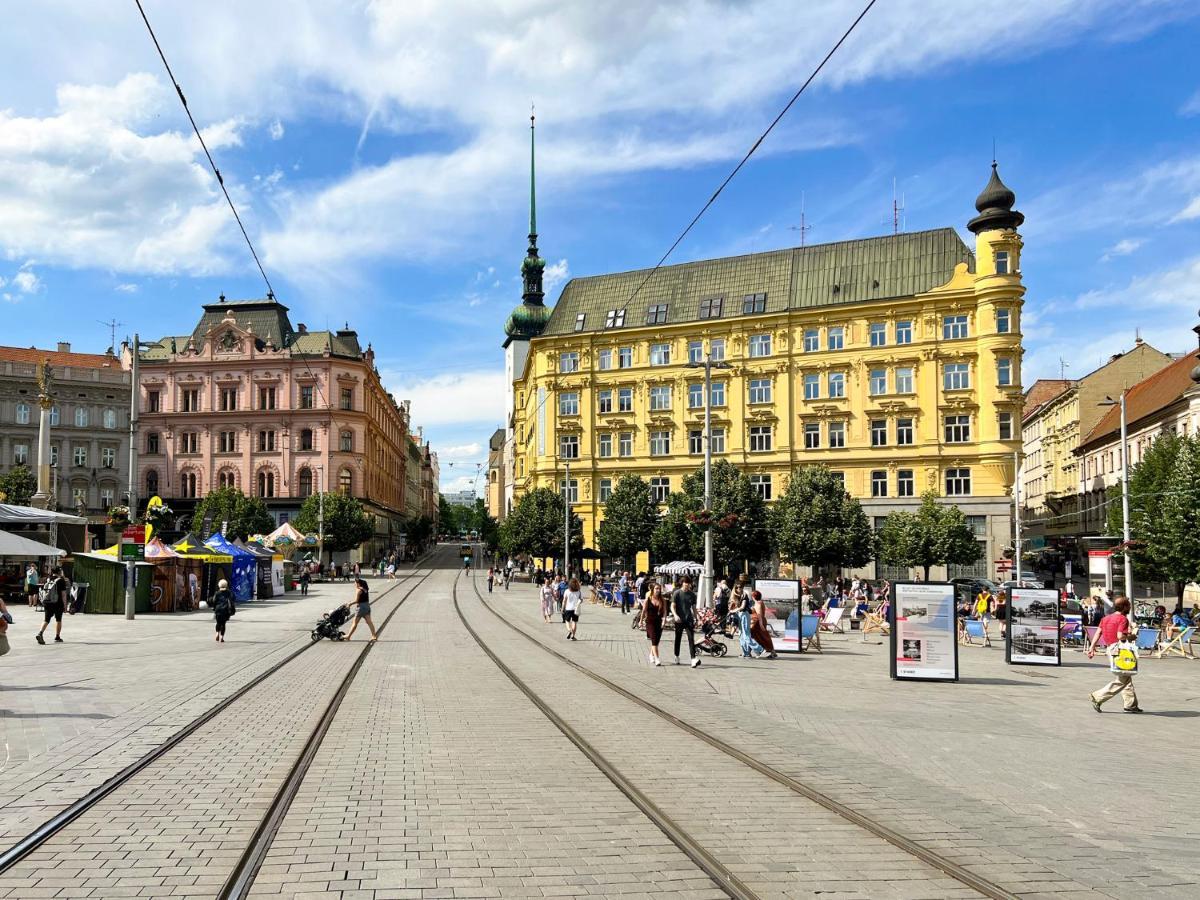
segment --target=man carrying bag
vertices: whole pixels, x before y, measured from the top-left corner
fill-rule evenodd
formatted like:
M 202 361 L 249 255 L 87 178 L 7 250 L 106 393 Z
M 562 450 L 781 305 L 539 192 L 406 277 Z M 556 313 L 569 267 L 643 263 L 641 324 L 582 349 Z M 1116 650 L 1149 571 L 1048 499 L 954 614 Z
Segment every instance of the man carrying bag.
M 1102 704 L 1120 692 L 1125 713 L 1141 713 L 1133 682 L 1138 666 L 1138 657 L 1135 635 L 1128 619 L 1131 604 L 1126 597 L 1117 597 L 1114 602 L 1114 612 L 1103 618 L 1088 647 L 1087 656 L 1093 659 L 1099 640 L 1104 639 L 1113 678 L 1105 687 L 1091 694 L 1090 699 L 1095 711 L 1101 712 Z

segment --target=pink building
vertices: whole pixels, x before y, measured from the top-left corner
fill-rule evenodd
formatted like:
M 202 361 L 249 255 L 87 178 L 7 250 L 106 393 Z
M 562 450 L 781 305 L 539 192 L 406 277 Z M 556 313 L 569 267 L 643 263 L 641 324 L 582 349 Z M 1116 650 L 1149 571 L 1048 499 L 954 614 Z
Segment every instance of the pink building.
M 358 496 L 376 518 L 376 539 L 362 549 L 366 559 L 394 544 L 405 518 L 408 446 L 408 410 L 394 401 L 380 381 L 371 347 L 363 351 L 354 330 L 309 332 L 302 323 L 293 328 L 287 308 L 273 299 L 228 301 L 222 296 L 219 302 L 205 305 L 203 316 L 191 334 L 164 338 L 143 351 L 139 362 L 138 491 L 140 502 L 158 494 L 180 515 L 188 514 L 209 490 L 230 485 L 263 499 L 279 523 L 295 516 L 306 496 L 322 488 Z

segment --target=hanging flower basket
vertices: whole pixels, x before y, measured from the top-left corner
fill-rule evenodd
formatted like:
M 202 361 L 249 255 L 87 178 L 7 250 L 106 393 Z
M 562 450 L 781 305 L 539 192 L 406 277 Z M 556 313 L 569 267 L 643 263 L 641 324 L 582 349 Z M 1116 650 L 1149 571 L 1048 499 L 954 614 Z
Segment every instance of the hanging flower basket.
M 129 524 L 129 510 L 127 506 L 115 506 L 110 509 L 108 513 L 107 524 L 111 526 L 123 527 Z

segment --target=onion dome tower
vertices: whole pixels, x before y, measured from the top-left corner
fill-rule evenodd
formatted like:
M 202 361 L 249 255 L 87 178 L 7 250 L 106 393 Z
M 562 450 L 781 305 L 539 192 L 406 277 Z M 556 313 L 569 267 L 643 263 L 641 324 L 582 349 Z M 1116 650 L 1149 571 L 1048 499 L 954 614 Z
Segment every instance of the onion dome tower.
M 506 347 L 514 340 L 528 340 L 541 335 L 552 312 L 544 305 L 543 274 L 546 263 L 540 256 L 537 244 L 535 172 L 535 117 L 530 115 L 531 122 L 529 242 L 526 256 L 521 265 L 523 285 L 522 303 L 515 307 L 505 323 Z
M 1013 208 L 1016 194 L 1003 183 L 998 174 L 997 163 L 993 159 L 991 177 L 983 190 L 978 196 L 975 204 L 978 215 L 969 221 L 967 228 L 976 235 L 986 231 L 1002 229 L 1017 229 L 1024 221 L 1024 215 Z

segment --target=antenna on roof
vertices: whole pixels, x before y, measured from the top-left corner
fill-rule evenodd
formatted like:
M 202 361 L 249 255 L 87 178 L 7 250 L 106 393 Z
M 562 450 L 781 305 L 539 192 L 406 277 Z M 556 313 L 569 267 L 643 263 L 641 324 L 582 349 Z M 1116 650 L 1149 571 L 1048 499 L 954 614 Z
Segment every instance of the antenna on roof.
M 1070 367 L 1070 363 L 1060 356 L 1059 360 L 1060 364 L 1060 380 L 1065 380 L 1065 370 Z
M 109 321 L 97 320 L 99 324 L 101 324 L 110 329 L 110 347 L 115 353 L 116 345 L 115 336 L 117 327 L 124 325 L 125 323 L 116 321 L 115 318 Z
M 904 227 L 904 223 L 902 215 L 904 211 L 904 199 L 902 196 L 897 200 L 897 185 L 895 177 L 893 179 L 893 190 L 892 213 L 893 235 L 898 234 Z
M 802 191 L 800 217 L 800 224 L 797 226 L 790 226 L 788 230 L 798 231 L 800 238 L 800 247 L 805 246 L 807 231 L 811 229 L 811 225 L 807 224 L 805 213 L 805 195 Z

